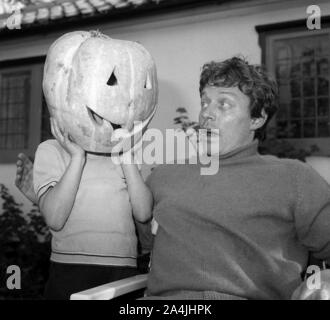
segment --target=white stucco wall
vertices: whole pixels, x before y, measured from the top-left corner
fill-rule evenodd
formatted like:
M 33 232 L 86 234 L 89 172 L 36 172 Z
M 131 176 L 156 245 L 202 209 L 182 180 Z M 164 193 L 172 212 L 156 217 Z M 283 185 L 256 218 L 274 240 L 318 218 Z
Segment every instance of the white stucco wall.
M 173 127 L 173 121 L 176 107 L 185 107 L 189 110 L 191 117 L 196 119 L 199 111 L 198 79 L 201 67 L 204 63 L 213 59 L 221 60 L 240 53 L 253 63 L 261 63 L 261 53 L 258 43 L 258 35 L 255 30 L 255 26 L 265 24 L 302 19 L 306 18 L 306 9 L 311 1 L 252 1 L 249 6 L 238 4 L 229 4 L 188 11 L 184 13 L 173 14 L 144 19 L 129 20 L 125 22 L 110 23 L 94 27 L 115 38 L 139 41 L 150 51 L 156 62 L 159 80 L 159 108 L 150 126 L 162 129 Z M 60 34 L 48 34 L 41 36 L 37 36 L 16 40 L 0 41 L 0 60 L 11 59 L 44 55 L 48 47 Z M 17 199 L 22 200 L 13 185 L 13 179 L 15 171 L 14 165 L 1 165 L 0 170 L 0 181 L 6 184 L 10 188 Z M 330 1 L 318 1 L 323 15 L 330 15 Z M 90 27 L 86 29 L 94 29 Z

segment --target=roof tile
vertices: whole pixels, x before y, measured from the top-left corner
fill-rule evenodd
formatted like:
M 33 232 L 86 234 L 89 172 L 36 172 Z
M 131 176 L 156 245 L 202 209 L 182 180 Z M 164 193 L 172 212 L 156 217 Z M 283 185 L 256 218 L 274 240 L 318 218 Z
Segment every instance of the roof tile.
M 21 14 L 21 28 L 24 29 L 28 27 L 40 24 L 44 25 L 53 21 L 63 21 L 74 18 L 83 19 L 91 16 L 102 15 L 110 13 L 116 14 L 117 11 L 125 10 L 125 12 L 146 6 L 158 9 L 159 6 L 163 4 L 170 4 L 178 6 L 190 1 L 188 0 L 0 0 L 0 33 L 9 30 L 5 30 L 7 25 L 6 20 L 14 14 Z M 203 0 L 191 0 L 190 2 L 203 2 Z M 14 5 L 9 4 L 14 1 Z

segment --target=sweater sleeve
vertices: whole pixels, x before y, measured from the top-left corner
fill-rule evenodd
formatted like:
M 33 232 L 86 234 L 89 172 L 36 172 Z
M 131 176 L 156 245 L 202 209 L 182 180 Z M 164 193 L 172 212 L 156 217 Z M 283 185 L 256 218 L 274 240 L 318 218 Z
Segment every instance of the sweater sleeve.
M 310 166 L 303 164 L 297 172 L 297 204 L 295 212 L 295 224 L 299 240 L 312 253 L 315 258 L 330 262 L 330 187 L 324 179 L 313 169 Z

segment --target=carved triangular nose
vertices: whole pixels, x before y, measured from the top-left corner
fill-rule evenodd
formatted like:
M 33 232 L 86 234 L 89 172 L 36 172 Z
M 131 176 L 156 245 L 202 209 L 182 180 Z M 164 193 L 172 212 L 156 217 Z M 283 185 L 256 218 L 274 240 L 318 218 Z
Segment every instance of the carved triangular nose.
M 151 80 L 149 74 L 147 74 L 147 76 L 144 87 L 146 89 L 151 90 L 152 88 Z
M 114 69 L 113 72 L 112 72 L 110 77 L 107 82 L 107 85 L 110 86 L 114 86 L 118 85 L 118 82 L 114 72 Z

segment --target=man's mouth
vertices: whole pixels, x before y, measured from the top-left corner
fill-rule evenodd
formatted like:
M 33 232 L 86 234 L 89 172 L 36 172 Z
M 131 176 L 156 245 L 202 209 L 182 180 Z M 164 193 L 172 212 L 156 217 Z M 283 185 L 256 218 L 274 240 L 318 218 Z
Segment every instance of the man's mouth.
M 206 132 L 206 136 L 208 137 L 215 136 L 219 136 L 220 132 L 219 133 L 219 129 L 217 129 L 205 127 L 202 126 L 200 129 L 202 129 L 205 134 Z
M 207 137 L 211 137 L 213 135 L 219 135 L 219 129 L 212 128 L 208 119 L 206 119 L 201 123 L 200 128 L 201 129 L 206 133 Z
M 111 125 L 113 129 L 114 130 L 122 128 L 122 126 L 118 124 L 117 124 L 105 119 L 99 115 L 97 113 L 87 106 L 86 106 L 88 114 L 91 120 L 99 126 L 101 126 L 103 125 L 105 121 L 111 124 Z

